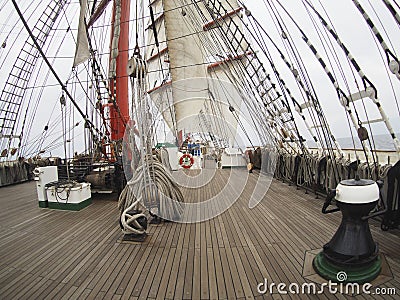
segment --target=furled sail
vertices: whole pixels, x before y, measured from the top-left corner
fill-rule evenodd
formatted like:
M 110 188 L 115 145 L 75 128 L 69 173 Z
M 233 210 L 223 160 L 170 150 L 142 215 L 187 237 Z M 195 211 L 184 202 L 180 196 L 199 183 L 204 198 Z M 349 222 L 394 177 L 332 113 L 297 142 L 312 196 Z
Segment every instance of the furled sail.
M 89 46 L 86 29 L 85 18 L 87 10 L 88 5 L 88 1 L 86 0 L 80 0 L 80 5 L 81 7 L 79 21 L 76 48 L 73 66 L 74 67 L 87 60 L 90 56 Z
M 180 131 L 189 132 L 211 132 L 227 141 L 234 141 L 236 134 L 237 120 L 232 112 L 241 110 L 241 96 L 231 77 L 228 81 L 230 63 L 233 67 L 240 61 L 235 59 L 239 53 L 229 53 L 229 46 L 224 46 L 224 42 L 213 37 L 214 20 L 205 19 L 206 9 L 203 3 L 165 1 L 152 1 L 151 6 L 154 15 L 148 27 L 148 40 L 149 50 L 146 55 L 149 71 L 149 78 L 150 88 L 148 92 L 153 101 L 162 113 L 165 121 L 175 134 Z M 236 18 L 240 16 L 238 8 L 231 17 Z M 229 6 L 238 7 L 237 1 L 231 1 Z

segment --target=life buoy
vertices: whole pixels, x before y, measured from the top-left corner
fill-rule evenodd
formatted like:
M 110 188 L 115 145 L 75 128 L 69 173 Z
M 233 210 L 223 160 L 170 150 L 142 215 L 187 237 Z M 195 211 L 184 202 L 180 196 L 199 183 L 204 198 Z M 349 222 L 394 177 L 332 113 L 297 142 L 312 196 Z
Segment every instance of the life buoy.
M 179 161 L 179 163 L 183 168 L 188 169 L 192 167 L 194 163 L 194 159 L 192 155 L 187 153 L 183 155 L 182 155 Z

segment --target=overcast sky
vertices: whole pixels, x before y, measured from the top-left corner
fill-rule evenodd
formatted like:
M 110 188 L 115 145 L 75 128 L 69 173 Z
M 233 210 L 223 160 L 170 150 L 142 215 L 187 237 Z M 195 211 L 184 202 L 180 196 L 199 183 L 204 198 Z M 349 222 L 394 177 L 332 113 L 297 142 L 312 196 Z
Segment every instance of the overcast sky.
M 400 132 L 400 119 L 391 85 L 391 83 L 396 91 L 400 91 L 399 81 L 393 74 L 387 75 L 387 68 L 381 58 L 382 51 L 378 47 L 367 25 L 351 0 L 312 0 L 316 7 L 325 16 L 321 4 L 328 13 L 339 36 L 359 63 L 364 72 L 376 86 L 378 90 L 378 95 L 396 131 Z M 338 137 L 345 137 L 350 135 L 343 109 L 340 105 L 335 91 L 321 67 L 301 38 L 298 31 L 286 16 L 282 14 L 283 18 L 307 68 L 315 89 L 334 133 Z M 7 45 L 5 49 L 0 48 L 0 60 L 2 64 L 2 74 L 7 74 L 19 51 L 8 52 L 13 43 L 13 49 L 19 49 L 27 37 L 27 33 L 22 27 L 22 23 L 18 21 L 11 2 L 7 0 L 0 0 L 0 30 L 0 44 L 7 38 Z M 52 46 L 48 46 L 48 54 L 51 60 L 55 57 L 53 64 L 61 78 L 66 81 L 71 70 L 72 64 L 72 58 L 75 48 L 71 33 L 64 38 L 64 30 L 52 32 Z M 379 29 L 392 50 L 400 53 L 400 49 L 396 49 L 400 44 L 400 31 L 393 18 L 383 4 L 383 1 L 371 0 L 379 17 L 378 18 L 367 0 L 359 0 Z M 37 109 L 37 119 L 31 133 L 33 137 L 39 134 L 49 118 L 50 112 L 54 110 L 54 114 L 60 114 L 58 99 L 60 92 L 60 88 L 58 86 L 46 88 Z M 323 48 L 301 1 L 297 0 L 281 1 L 323 55 Z M 284 49 L 275 26 L 272 21 L 264 0 L 253 0 L 244 2 L 281 48 Z M 76 34 L 77 22 L 79 14 L 79 1 L 72 1 L 73 3 L 63 15 L 59 27 L 65 29 L 70 22 L 72 33 Z M 271 52 L 280 72 L 295 96 L 301 98 L 293 77 L 288 72 L 273 47 L 269 44 Z M 30 21 L 31 27 L 38 15 L 34 11 L 43 10 L 45 1 L 23 1 L 17 1 L 26 16 L 33 15 Z M 353 77 L 344 57 L 339 48 L 334 45 L 345 70 L 348 75 L 347 79 L 353 90 L 356 91 Z M 44 77 L 47 72 L 46 67 L 42 67 L 43 71 L 37 78 L 36 84 L 55 85 L 55 79 L 50 75 L 48 80 L 44 82 Z M 378 117 L 374 106 L 367 104 L 368 113 L 371 119 Z M 383 126 L 375 125 L 376 133 L 386 133 Z M 84 94 L 78 92 L 76 96 L 79 102 L 84 103 Z M 109 40 L 105 27 L 103 42 L 107 45 Z M 7 76 L 1 76 L 0 81 L 1 89 Z M 83 144 L 83 136 L 76 138 L 79 143 Z M 37 88 L 31 97 L 36 97 L 39 92 Z M 109 19 L 109 15 L 104 17 L 104 23 Z M 304 127 L 299 120 L 299 125 L 304 132 Z M 78 121 L 79 117 L 75 114 L 74 121 Z M 38 3 L 43 3 L 39 8 L 35 7 Z M 106 47 L 104 52 L 109 52 Z
M 353 55 L 366 75 L 376 86 L 378 90 L 378 95 L 396 130 L 400 132 L 400 119 L 388 75 L 386 64 L 382 62 L 381 56 L 382 50 L 376 46 L 376 42 L 363 18 L 351 0 L 342 0 L 336 1 L 322 0 L 323 8 L 327 11 L 335 29 L 342 41 Z M 322 69 L 306 45 L 301 39 L 300 33 L 287 18 L 285 24 L 290 28 L 290 32 L 306 64 L 319 98 L 334 132 L 338 137 L 349 136 L 348 129 L 344 128 L 345 114 L 339 104 L 334 88 L 329 82 Z M 373 1 L 375 11 L 380 15 L 378 19 L 367 0 L 360 0 L 360 2 L 373 20 L 388 44 L 391 42 L 396 48 L 400 43 L 400 33 L 399 28 L 385 6 L 382 1 Z M 318 50 L 322 55 L 324 49 L 319 42 L 319 38 L 313 27 L 301 1 L 281 1 L 286 4 L 287 9 L 297 21 L 300 26 L 306 33 Z M 267 11 L 262 1 L 247 1 L 248 5 L 259 20 L 265 24 L 265 28 L 275 28 Z M 357 91 L 350 70 L 346 65 L 346 60 L 339 48 L 334 44 L 336 51 L 340 56 L 342 65 L 349 75 L 347 79 L 352 86 L 353 93 Z M 400 91 L 399 80 L 391 73 L 390 76 L 395 90 Z M 371 120 L 378 116 L 376 108 L 372 105 L 368 109 Z M 323 14 L 323 10 L 318 0 L 313 2 L 318 10 Z M 376 126 L 376 132 L 385 133 L 384 126 Z M 275 40 L 279 41 L 275 29 L 270 32 L 276 36 Z M 391 48 L 392 51 L 400 51 L 400 49 Z M 276 62 L 281 61 L 277 55 Z M 345 89 L 342 83 L 341 88 Z

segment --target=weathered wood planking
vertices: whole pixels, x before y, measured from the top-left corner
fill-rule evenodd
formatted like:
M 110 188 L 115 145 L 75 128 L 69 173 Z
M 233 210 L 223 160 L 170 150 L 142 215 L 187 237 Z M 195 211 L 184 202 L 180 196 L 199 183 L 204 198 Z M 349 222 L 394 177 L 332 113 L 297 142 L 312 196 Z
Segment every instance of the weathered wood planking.
M 194 224 L 164 223 L 158 226 L 150 225 L 148 239 L 142 244 L 120 243 L 121 233 L 119 227 L 117 201 L 95 199 L 92 205 L 78 212 L 42 209 L 38 207 L 34 182 L 0 188 L 0 299 L 99 299 L 256 299 L 271 298 L 271 295 L 258 295 L 257 284 L 266 278 L 273 283 L 304 283 L 302 273 L 305 251 L 319 248 L 330 239 L 339 224 L 340 214 L 324 215 L 320 213 L 322 200 L 286 184 L 274 180 L 268 192 L 259 205 L 252 209 L 248 209 L 248 202 L 258 178 L 258 174 L 250 174 L 243 192 L 233 185 L 228 187 L 219 202 L 212 203 L 214 208 L 220 207 L 223 200 L 240 195 L 239 199 L 226 211 L 214 219 Z M 383 286 L 396 288 L 400 294 L 400 230 L 382 232 L 378 222 L 371 220 L 371 230 L 381 249 L 385 253 L 395 278 Z M 204 201 L 220 193 L 228 182 L 229 170 L 219 170 L 205 186 L 197 189 L 183 188 L 186 201 L 194 203 Z M 273 294 L 271 299 L 315 299 L 317 296 Z M 189 185 L 198 179 L 198 172 L 186 171 L 189 176 L 184 182 Z M 325 294 L 318 297 L 322 299 L 344 299 L 346 296 Z M 366 295 L 359 295 L 356 299 L 372 299 Z M 199 210 L 193 214 L 204 215 L 205 211 Z M 244 171 L 243 181 L 248 176 Z

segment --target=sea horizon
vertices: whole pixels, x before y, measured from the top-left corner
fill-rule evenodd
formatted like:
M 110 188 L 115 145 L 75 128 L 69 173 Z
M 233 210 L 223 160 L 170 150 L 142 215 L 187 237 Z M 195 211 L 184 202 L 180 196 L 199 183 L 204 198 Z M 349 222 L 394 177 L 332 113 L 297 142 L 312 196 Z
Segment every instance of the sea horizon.
M 394 151 L 396 150 L 394 145 L 393 140 L 390 135 L 391 134 L 379 134 L 372 137 L 371 138 L 371 142 L 375 144 L 376 150 L 381 150 Z M 340 145 L 342 149 L 353 149 L 355 144 L 355 149 L 362 149 L 361 143 L 358 137 L 355 134 L 354 139 L 354 145 L 353 142 L 353 138 L 351 137 L 345 137 L 337 138 L 337 140 Z M 307 145 L 312 148 L 312 147 L 316 147 L 316 146 L 315 142 L 311 141 L 307 141 Z M 400 133 L 396 133 L 396 136 L 399 137 Z

